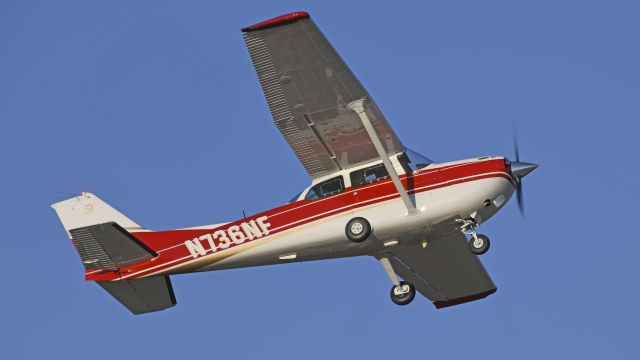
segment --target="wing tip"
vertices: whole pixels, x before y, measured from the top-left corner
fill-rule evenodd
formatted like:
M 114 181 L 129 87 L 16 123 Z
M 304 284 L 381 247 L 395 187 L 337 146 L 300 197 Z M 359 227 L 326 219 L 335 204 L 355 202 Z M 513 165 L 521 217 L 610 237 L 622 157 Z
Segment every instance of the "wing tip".
M 309 19 L 310 15 L 306 12 L 302 11 L 285 14 L 262 22 L 261 22 L 245 27 L 240 30 L 243 32 L 248 32 L 279 26 L 297 21 L 303 19 Z
M 441 301 L 433 301 L 434 306 L 438 309 L 457 305 L 478 300 L 485 298 L 497 291 L 497 288 L 490 289 L 491 290 L 472 295 L 459 298 Z

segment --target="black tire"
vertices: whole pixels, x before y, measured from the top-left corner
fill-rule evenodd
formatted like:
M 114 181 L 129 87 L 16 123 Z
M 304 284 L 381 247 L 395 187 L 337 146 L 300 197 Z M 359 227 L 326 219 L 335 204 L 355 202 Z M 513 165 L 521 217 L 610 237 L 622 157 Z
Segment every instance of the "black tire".
M 400 294 L 396 294 L 395 289 L 396 291 L 396 286 L 392 286 L 390 293 L 391 300 L 396 304 L 402 306 L 406 305 L 412 302 L 415 297 L 416 293 L 414 286 L 408 282 L 402 281 L 400 283 L 400 287 L 409 286 L 408 292 Z
M 365 219 L 361 217 L 357 217 L 352 219 L 347 223 L 345 231 L 347 237 L 350 241 L 359 243 L 367 239 L 371 233 L 372 229 L 370 223 Z
M 489 250 L 490 246 L 490 241 L 488 237 L 484 235 L 478 234 L 480 235 L 477 235 L 478 240 L 477 241 L 472 237 L 469 242 L 469 247 L 470 251 L 476 255 L 481 255 L 485 253 Z

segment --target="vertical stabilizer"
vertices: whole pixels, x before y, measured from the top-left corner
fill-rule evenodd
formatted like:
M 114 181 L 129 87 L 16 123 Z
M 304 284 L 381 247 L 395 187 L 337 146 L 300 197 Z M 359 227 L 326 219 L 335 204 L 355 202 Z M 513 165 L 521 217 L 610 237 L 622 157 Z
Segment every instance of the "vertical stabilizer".
M 110 222 L 114 222 L 126 230 L 129 231 L 143 230 L 139 225 L 103 201 L 98 197 L 91 193 L 83 193 L 79 196 L 53 204 L 52 207 L 56 212 L 68 234 L 70 230 Z

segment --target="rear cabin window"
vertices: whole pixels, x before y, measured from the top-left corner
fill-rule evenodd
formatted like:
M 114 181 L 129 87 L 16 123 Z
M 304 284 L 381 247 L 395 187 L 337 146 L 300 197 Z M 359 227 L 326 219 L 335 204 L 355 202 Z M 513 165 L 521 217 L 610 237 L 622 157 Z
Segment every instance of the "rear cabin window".
M 350 176 L 351 184 L 354 188 L 366 185 L 382 180 L 388 179 L 389 175 L 386 169 L 383 164 L 378 164 L 373 166 L 351 172 Z
M 310 200 L 322 198 L 338 194 L 344 191 L 344 182 L 342 176 L 340 176 L 325 181 L 318 184 L 312 187 L 308 192 L 305 197 L 305 199 Z

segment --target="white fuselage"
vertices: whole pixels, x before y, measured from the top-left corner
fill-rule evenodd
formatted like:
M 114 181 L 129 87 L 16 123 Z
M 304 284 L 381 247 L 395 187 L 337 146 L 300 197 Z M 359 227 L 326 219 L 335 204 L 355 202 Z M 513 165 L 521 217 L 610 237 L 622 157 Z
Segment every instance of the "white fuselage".
M 514 185 L 504 177 L 490 177 L 441 187 L 435 186 L 447 184 L 433 184 L 434 189 L 418 192 L 412 195 L 418 212 L 409 216 L 401 199 L 397 197 L 325 217 L 280 233 L 264 240 L 264 244 L 250 248 L 211 264 L 202 267 L 197 271 L 202 271 L 273 264 L 363 255 L 370 255 L 382 245 L 396 239 L 399 246 L 407 246 L 423 240 L 436 240 L 451 231 L 459 231 L 454 219 L 473 218 L 480 224 L 492 217 L 508 200 L 514 191 Z M 345 236 L 345 227 L 348 221 L 355 217 L 363 217 L 373 225 L 373 241 L 362 244 L 349 241 Z

